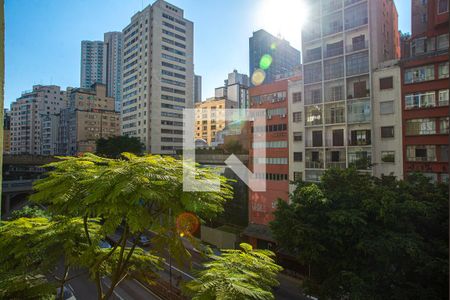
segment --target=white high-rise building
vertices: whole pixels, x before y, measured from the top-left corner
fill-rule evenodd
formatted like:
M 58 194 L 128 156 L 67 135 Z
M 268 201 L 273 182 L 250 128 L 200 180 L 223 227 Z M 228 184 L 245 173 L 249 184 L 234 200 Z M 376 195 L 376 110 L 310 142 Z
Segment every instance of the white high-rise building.
M 54 155 L 56 147 L 55 142 L 58 133 L 54 131 L 57 130 L 57 120 L 61 110 L 67 107 L 67 97 L 65 92 L 61 90 L 59 86 L 49 85 L 51 86 L 35 85 L 32 90 L 23 92 L 21 97 L 11 104 L 11 154 Z
M 183 17 L 183 10 L 162 0 L 158 0 L 133 16 L 129 25 L 124 28 L 123 32 L 124 36 L 122 90 L 122 134 L 137 137 L 145 144 L 146 151 L 151 153 L 172 154 L 182 148 L 183 108 L 193 108 L 194 73 L 193 68 L 193 23 Z
M 95 83 L 99 82 L 103 82 L 103 51 L 104 43 L 101 41 L 85 41 L 87 40 L 81 42 L 81 58 L 80 81 L 80 86 L 83 88 L 89 88 Z
M 104 34 L 103 64 L 103 78 L 102 82 L 106 84 L 107 88 L 107 97 L 114 97 L 115 101 L 115 110 L 120 112 L 121 108 L 121 101 L 122 70 L 123 36 L 122 32 L 108 32 Z

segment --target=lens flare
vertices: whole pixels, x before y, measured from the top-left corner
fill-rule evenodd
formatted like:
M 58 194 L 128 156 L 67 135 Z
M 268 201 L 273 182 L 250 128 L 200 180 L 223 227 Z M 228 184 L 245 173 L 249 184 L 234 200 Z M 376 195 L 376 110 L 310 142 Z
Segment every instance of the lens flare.
M 266 75 L 263 69 L 258 69 L 257 70 L 256 69 L 252 75 L 251 80 L 253 85 L 256 86 L 260 85 L 264 82 Z
M 271 50 L 276 50 L 277 46 L 276 42 L 273 42 L 270 46 Z
M 178 233 L 181 237 L 188 236 L 192 236 L 198 229 L 200 223 L 198 217 L 192 213 L 188 212 L 184 212 L 186 213 L 181 213 L 176 219 L 176 225 Z
M 261 57 L 260 61 L 260 65 L 259 63 L 261 69 L 263 70 L 267 70 L 270 66 L 272 63 L 272 59 L 271 55 L 267 54 L 265 54 Z

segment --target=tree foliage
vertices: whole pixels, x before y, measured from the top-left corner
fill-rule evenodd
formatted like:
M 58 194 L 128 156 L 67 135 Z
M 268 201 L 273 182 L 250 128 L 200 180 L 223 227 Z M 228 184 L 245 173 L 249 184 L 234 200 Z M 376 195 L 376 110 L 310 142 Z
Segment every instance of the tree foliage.
M 176 217 L 187 211 L 202 220 L 211 219 L 223 211 L 223 203 L 233 195 L 226 178 L 217 175 L 209 168 L 188 168 L 187 172 L 194 172 L 195 177 L 201 179 L 219 180 L 221 184 L 220 192 L 183 192 L 183 162 L 174 158 L 151 155 L 139 157 L 129 153 L 124 153 L 121 159 L 102 158 L 92 154 L 86 154 L 80 157 L 60 157 L 60 161 L 47 165 L 51 170 L 46 178 L 39 180 L 34 187 L 37 192 L 30 197 L 32 201 L 46 206 L 52 217 L 48 219 L 42 218 L 27 219 L 23 218 L 3 223 L 0 231 L 0 263 L 5 262 L 5 273 L 15 271 L 18 275 L 41 274 L 48 276 L 63 257 L 64 261 L 64 274 L 56 281 L 62 284 L 68 280 L 69 269 L 80 268 L 87 270 L 97 286 L 99 299 L 108 299 L 112 294 L 114 289 L 128 274 L 135 273 L 154 278 L 161 265 L 166 250 L 170 247 L 172 256 L 180 261 L 190 258 L 189 252 L 185 249 L 180 236 L 191 239 L 190 232 L 186 232 L 176 226 Z M 158 233 L 152 241 L 156 250 L 144 251 L 137 246 L 139 236 L 148 230 Z M 116 244 L 110 249 L 99 248 L 99 241 L 106 236 L 116 234 L 120 228 L 120 236 Z M 103 290 L 100 279 L 107 275 L 111 280 L 110 288 Z M 32 228 L 29 232 L 24 228 Z M 22 241 L 14 244 L 14 240 Z
M 193 299 L 203 300 L 214 299 L 232 300 L 245 299 L 274 299 L 271 289 L 279 284 L 276 279 L 277 273 L 283 269 L 276 264 L 273 259 L 274 253 L 268 250 L 262 250 L 252 249 L 251 245 L 244 243 L 240 244 L 241 250 L 221 250 L 224 252 L 220 256 L 214 255 L 208 255 L 212 261 L 204 264 L 206 269 L 199 272 L 196 280 L 186 283 L 186 289 L 187 293 L 193 296 Z
M 120 158 L 121 154 L 125 152 L 130 153 L 137 155 L 143 155 L 144 146 L 137 137 L 123 136 L 115 136 L 113 137 L 105 138 L 101 138 L 97 140 L 96 145 L 96 155 L 112 158 Z
M 44 210 L 40 208 L 39 207 L 26 205 L 22 209 L 13 211 L 9 220 L 15 220 L 23 217 L 28 218 L 50 217 L 49 216 L 49 214 Z
M 443 299 L 448 297 L 448 185 L 432 184 L 425 177 L 418 175 L 410 176 L 406 181 L 399 181 L 392 177 L 375 178 L 359 173 L 354 169 L 340 170 L 334 169 L 326 171 L 320 184 L 299 184 L 291 197 L 292 203 L 279 202 L 271 227 L 281 247 L 291 252 L 306 266 L 310 266 L 310 276 L 304 283 L 306 290 L 325 299 Z

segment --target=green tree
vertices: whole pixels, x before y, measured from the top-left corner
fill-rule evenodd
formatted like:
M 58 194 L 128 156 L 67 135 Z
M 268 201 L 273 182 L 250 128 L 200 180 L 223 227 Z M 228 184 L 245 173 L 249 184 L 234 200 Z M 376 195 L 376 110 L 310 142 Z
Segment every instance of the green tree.
M 342 170 L 335 169 L 326 171 L 319 184 L 299 184 L 291 197 L 291 204 L 279 200 L 274 220 L 271 224 L 271 228 L 280 246 L 295 255 L 302 264 L 311 268 L 304 285 L 306 291 L 326 299 L 446 299 L 448 295 L 448 185 L 432 184 L 425 177 L 418 175 L 411 176 L 404 181 L 399 181 L 392 177 L 384 177 L 379 179 L 362 174 L 353 169 Z
M 125 152 L 130 153 L 137 155 L 143 155 L 144 146 L 137 137 L 123 136 L 115 136 L 107 138 L 101 138 L 97 140 L 96 145 L 96 154 L 100 156 L 111 158 L 120 158 L 121 154 Z
M 48 217 L 49 215 L 46 211 L 36 206 L 25 205 L 22 209 L 13 211 L 11 214 L 10 220 L 13 220 L 18 219 L 24 217 L 29 218 L 44 217 Z
M 228 300 L 249 299 L 274 299 L 271 289 L 279 284 L 276 279 L 277 273 L 283 269 L 273 261 L 274 253 L 268 250 L 261 250 L 253 249 L 251 245 L 242 242 L 240 246 L 243 250 L 222 250 L 222 255 L 209 255 L 211 261 L 204 264 L 205 270 L 198 272 L 198 279 L 191 281 L 186 284 L 186 293 L 199 300 L 218 299 Z
M 80 245 L 81 248 L 71 247 L 58 247 L 66 250 L 65 255 L 55 253 L 52 260 L 45 262 L 45 266 L 54 266 L 64 256 L 65 268 L 62 280 L 67 281 L 68 270 L 72 268 L 85 268 L 89 273 L 96 284 L 98 292 L 98 299 L 107 299 L 111 297 L 115 288 L 129 273 L 136 273 L 151 278 L 155 278 L 155 272 L 159 270 L 165 251 L 169 248 L 172 256 L 181 262 L 191 256 L 184 247 L 180 235 L 190 239 L 190 232 L 176 226 L 176 218 L 183 213 L 189 212 L 195 215 L 201 220 L 208 220 L 223 212 L 223 203 L 233 195 L 226 178 L 219 176 L 211 169 L 188 166 L 188 172 L 193 172 L 196 178 L 201 179 L 219 180 L 221 184 L 220 192 L 183 192 L 183 162 L 174 158 L 151 155 L 139 157 L 125 152 L 122 159 L 108 159 L 89 154 L 79 157 L 61 157 L 59 161 L 47 165 L 51 170 L 46 178 L 39 180 L 35 185 L 36 193 L 31 196 L 32 201 L 46 206 L 53 217 L 47 221 L 52 223 L 74 225 L 73 234 L 82 232 L 82 236 L 61 235 L 59 241 L 68 245 Z M 46 248 L 54 244 L 46 239 L 55 238 L 47 232 L 53 227 L 44 227 L 41 232 L 35 232 L 35 237 L 43 240 L 39 243 L 32 243 L 27 252 L 23 251 L 24 255 L 40 250 L 42 260 L 47 259 Z M 157 250 L 147 252 L 137 247 L 138 237 L 147 230 L 152 230 L 158 234 L 153 240 Z M 120 239 L 111 249 L 102 249 L 97 244 L 102 237 L 116 233 L 121 228 Z M 13 222 L 2 224 L 1 239 L 15 229 Z M 107 275 L 111 280 L 110 288 L 103 290 L 100 279 Z M 1 242 L 0 253 L 10 252 L 9 244 Z M 49 268 L 36 268 L 36 272 L 48 276 Z M 27 275 L 29 270 L 25 268 L 18 271 L 22 275 Z M 15 256 L 11 253 L 11 263 L 17 263 Z M 27 238 L 22 237 L 26 245 Z M 134 241 L 130 246 L 128 240 Z

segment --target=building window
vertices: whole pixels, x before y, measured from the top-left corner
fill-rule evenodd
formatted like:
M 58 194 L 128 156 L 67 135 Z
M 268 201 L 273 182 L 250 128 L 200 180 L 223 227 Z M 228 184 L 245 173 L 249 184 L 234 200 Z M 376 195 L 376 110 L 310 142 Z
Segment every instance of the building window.
M 412 146 L 407 146 L 407 160 L 410 161 L 436 161 L 436 146 L 434 145 L 410 145 Z
M 293 177 L 294 181 L 302 181 L 303 179 L 302 172 L 295 172 L 293 173 L 294 179 Z
M 302 112 L 294 112 L 293 115 L 293 122 L 296 122 L 297 123 L 302 121 Z
M 394 112 L 394 101 L 383 101 L 385 102 L 380 102 L 380 114 L 382 115 L 393 114 Z
M 436 120 L 434 119 L 414 119 L 410 120 L 406 120 L 406 135 L 425 135 L 436 134 Z
M 302 132 L 294 132 L 293 135 L 293 140 L 296 142 L 302 141 L 303 137 L 303 136 Z
M 440 148 L 441 153 L 440 157 L 440 161 L 444 162 L 448 162 L 449 150 L 449 146 L 447 145 L 441 145 Z
M 448 12 L 449 8 L 449 4 L 448 0 L 439 0 L 438 3 L 438 14 L 442 14 Z
M 369 58 L 368 53 L 369 52 L 365 51 L 363 52 L 350 55 L 347 56 L 346 63 L 347 75 L 355 75 L 359 74 L 368 73 L 369 71 Z
M 424 66 L 415 68 L 406 69 L 404 76 L 405 85 L 406 84 L 425 81 L 434 80 L 434 65 L 428 65 Z
M 292 98 L 294 103 L 299 102 L 301 102 L 302 98 L 302 94 L 301 92 L 297 92 L 292 94 Z
M 440 90 L 439 93 L 439 106 L 448 106 L 449 104 L 449 91 L 448 89 L 446 90 Z
M 381 127 L 381 137 L 384 138 L 390 138 L 394 137 L 394 126 L 383 126 L 385 127 Z
M 306 109 L 306 117 L 305 115 L 306 121 L 306 125 L 321 125 L 322 123 L 322 107 L 320 106 L 308 106 Z
M 442 134 L 449 134 L 449 117 L 445 117 L 447 118 L 440 118 L 440 129 L 439 133 Z
M 387 163 L 394 163 L 395 161 L 395 151 L 382 151 L 381 154 L 381 161 Z
M 295 152 L 293 153 L 294 155 L 294 162 L 301 162 L 303 161 L 303 157 L 302 152 Z
M 438 36 L 437 39 L 437 49 L 440 50 L 448 50 L 449 44 L 449 34 L 447 33 L 448 34 L 443 34 Z
M 447 62 L 439 64 L 439 79 L 449 78 L 449 62 Z
M 379 81 L 380 86 L 380 90 L 391 89 L 393 88 L 393 78 L 392 76 L 390 77 L 380 78 Z
M 371 131 L 369 130 L 352 130 L 351 133 L 351 138 L 350 142 L 352 146 L 361 145 L 370 145 L 371 143 Z
M 436 105 L 435 92 L 428 92 L 424 93 L 410 94 L 405 96 L 405 109 L 423 108 L 428 107 L 435 107 Z

